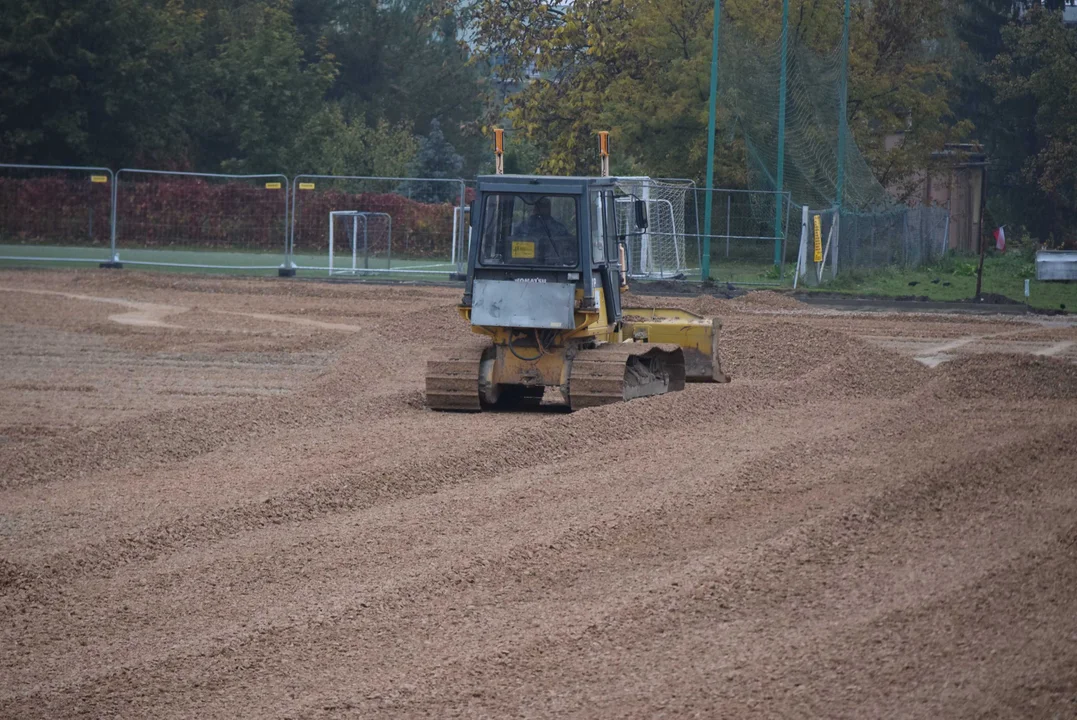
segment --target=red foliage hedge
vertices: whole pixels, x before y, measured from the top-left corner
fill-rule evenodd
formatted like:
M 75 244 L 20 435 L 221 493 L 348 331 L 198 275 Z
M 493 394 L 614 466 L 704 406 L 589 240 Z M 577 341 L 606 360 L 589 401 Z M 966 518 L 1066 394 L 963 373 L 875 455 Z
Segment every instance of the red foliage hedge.
M 89 174 L 57 174 L 52 176 L 23 179 L 0 176 L 0 242 L 30 244 L 107 246 L 110 241 L 111 186 L 107 183 L 91 183 Z
M 122 176 L 117 192 L 117 235 L 119 247 L 158 247 L 175 246 L 218 249 L 237 248 L 283 252 L 285 240 L 286 192 L 282 181 L 280 189 L 267 189 L 265 184 L 276 180 L 220 181 L 186 177 L 152 176 L 133 178 Z
M 117 195 L 117 247 L 188 247 L 214 249 L 237 248 L 283 252 L 286 233 L 286 189 L 267 189 L 265 178 L 254 181 L 225 181 L 173 176 L 151 176 L 132 178 L 122 176 Z M 90 182 L 88 175 L 58 176 L 21 178 L 0 177 L 0 241 L 33 244 L 107 245 L 109 241 L 110 184 Z M 325 252 L 328 246 L 328 213 L 334 209 L 389 213 L 392 218 L 392 249 L 394 257 L 448 257 L 451 245 L 453 213 L 452 203 L 422 203 L 394 193 L 350 192 L 328 188 L 298 191 L 296 201 L 295 252 Z

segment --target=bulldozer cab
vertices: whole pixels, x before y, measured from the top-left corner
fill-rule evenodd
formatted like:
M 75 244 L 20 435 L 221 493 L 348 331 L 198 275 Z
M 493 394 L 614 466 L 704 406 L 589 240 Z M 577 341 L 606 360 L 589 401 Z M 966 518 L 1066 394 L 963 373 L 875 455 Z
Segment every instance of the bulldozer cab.
M 505 264 L 526 267 L 576 268 L 579 257 L 579 237 L 577 217 L 577 198 L 569 196 L 519 192 L 489 194 L 485 201 L 487 213 L 481 235 L 481 262 L 485 265 Z
M 472 308 L 472 323 L 482 326 L 569 330 L 575 326 L 575 310 L 594 313 L 602 308 L 604 322 L 615 325 L 621 321 L 617 232 L 615 223 L 613 179 L 606 178 L 493 175 L 479 177 L 477 195 L 471 209 L 471 237 L 464 303 Z

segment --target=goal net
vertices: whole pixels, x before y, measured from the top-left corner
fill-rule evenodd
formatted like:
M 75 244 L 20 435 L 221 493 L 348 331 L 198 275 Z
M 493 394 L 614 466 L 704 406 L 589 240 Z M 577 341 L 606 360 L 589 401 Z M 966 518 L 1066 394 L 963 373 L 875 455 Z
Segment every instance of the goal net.
M 690 191 L 694 188 L 690 181 L 657 180 L 646 177 L 621 177 L 617 179 L 618 196 L 616 205 L 619 233 L 625 234 L 629 276 L 638 279 L 684 279 L 694 264 L 689 262 L 687 235 L 695 241 L 697 233 L 693 215 L 690 231 L 686 219 Z M 643 230 L 636 228 L 633 202 L 641 199 L 646 207 L 647 228 Z
M 345 210 L 329 212 L 328 262 L 330 275 L 339 274 L 359 274 L 370 271 L 387 270 L 392 269 L 392 218 L 388 213 Z

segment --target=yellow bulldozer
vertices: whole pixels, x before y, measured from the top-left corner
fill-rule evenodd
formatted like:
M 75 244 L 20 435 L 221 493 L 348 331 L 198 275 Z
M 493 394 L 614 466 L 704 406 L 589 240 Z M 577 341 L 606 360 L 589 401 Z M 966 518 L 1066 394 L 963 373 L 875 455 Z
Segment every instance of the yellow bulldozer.
M 457 311 L 470 323 L 472 331 L 489 339 L 435 350 L 427 364 L 426 401 L 435 410 L 476 411 L 541 404 L 547 388 L 556 388 L 572 410 L 682 390 L 687 382 L 728 382 L 718 359 L 719 322 L 676 309 L 622 307 L 621 294 L 626 288 L 626 232 L 617 232 L 617 184 L 613 177 L 480 176 L 470 215 L 471 235 L 464 295 Z M 647 228 L 646 202 L 628 197 L 618 201 L 632 203 L 628 214 L 638 234 Z

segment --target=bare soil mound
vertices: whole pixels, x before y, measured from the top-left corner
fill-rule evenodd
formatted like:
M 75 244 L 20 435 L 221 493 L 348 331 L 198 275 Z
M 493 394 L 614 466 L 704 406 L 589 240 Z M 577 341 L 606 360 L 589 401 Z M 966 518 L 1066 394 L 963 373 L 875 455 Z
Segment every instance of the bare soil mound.
M 786 294 L 773 291 L 753 291 L 729 301 L 731 306 L 742 306 L 748 308 L 753 308 L 783 310 L 793 310 L 805 307 L 798 300 Z
M 983 354 L 958 358 L 939 366 L 936 371 L 940 381 L 934 387 L 940 398 L 982 398 L 1054 400 L 1077 400 L 1077 364 L 1056 358 L 1021 355 Z
M 730 310 L 730 301 L 725 299 L 706 295 L 688 297 L 637 295 L 630 292 L 625 294 L 622 299 L 622 306 L 634 308 L 674 308 L 688 311 L 704 317 L 721 317 L 722 313 Z
M 764 326 L 744 324 L 722 330 L 719 349 L 724 370 L 737 379 L 760 380 L 789 380 L 803 376 L 860 346 L 860 342 L 846 334 L 787 321 L 778 321 Z
M 723 332 L 720 344 L 720 352 L 724 369 L 735 381 L 793 381 L 796 395 L 802 398 L 870 397 L 896 397 L 919 389 L 927 373 L 926 369 L 914 360 L 880 349 L 844 332 L 820 328 L 789 321 L 775 321 L 764 326 L 752 325 L 738 325 Z

